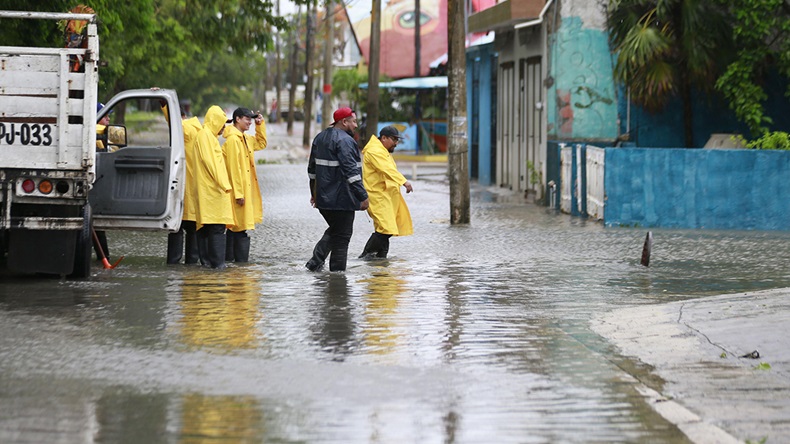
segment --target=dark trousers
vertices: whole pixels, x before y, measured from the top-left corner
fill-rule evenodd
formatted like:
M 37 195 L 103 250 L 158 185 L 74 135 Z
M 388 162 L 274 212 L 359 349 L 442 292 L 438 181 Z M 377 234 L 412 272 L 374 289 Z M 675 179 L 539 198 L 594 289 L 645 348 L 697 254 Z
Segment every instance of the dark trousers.
M 355 215 L 355 211 L 320 210 L 321 215 L 323 216 L 328 225 L 322 237 L 315 246 L 312 257 L 305 266 L 312 271 L 319 270 L 329 256 L 329 271 L 345 271 L 347 262 L 348 247 L 353 231 L 353 226 Z
M 176 264 L 180 262 L 185 245 L 186 247 L 185 264 L 194 264 L 198 262 L 199 256 L 198 246 L 196 232 L 196 222 L 183 220 L 178 231 L 168 234 L 167 261 L 168 264 Z
M 226 266 L 225 261 L 225 249 L 226 243 L 225 228 L 225 224 L 205 224 L 197 232 L 199 256 L 202 265 L 223 270 Z

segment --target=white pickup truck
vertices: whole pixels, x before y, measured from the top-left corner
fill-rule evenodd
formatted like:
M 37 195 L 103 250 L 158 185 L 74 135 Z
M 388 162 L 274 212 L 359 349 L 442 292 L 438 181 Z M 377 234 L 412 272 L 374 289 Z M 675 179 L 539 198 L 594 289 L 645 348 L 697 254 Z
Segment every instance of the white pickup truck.
M 81 278 L 90 276 L 92 260 L 92 229 L 177 230 L 182 213 L 185 167 L 182 127 L 176 91 L 161 89 L 125 91 L 114 97 L 97 113 L 99 44 L 94 14 L 49 13 L 0 11 L 0 27 L 6 19 L 52 20 L 53 28 L 58 20 L 78 20 L 87 22 L 84 46 L 79 48 L 20 47 L 0 46 L 0 265 L 14 272 L 58 274 Z M 153 108 L 161 119 L 159 132 L 110 124 L 99 138 L 101 151 L 97 153 L 97 121 L 119 107 L 128 110 Z M 72 63 L 78 57 L 82 66 L 75 70 Z

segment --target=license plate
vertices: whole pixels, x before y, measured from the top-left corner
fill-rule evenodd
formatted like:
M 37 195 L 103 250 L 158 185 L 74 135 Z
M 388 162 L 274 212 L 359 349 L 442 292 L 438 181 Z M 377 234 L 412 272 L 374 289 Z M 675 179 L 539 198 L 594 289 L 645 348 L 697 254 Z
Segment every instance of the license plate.
M 30 123 L 16 123 L 0 122 L 0 145 L 46 146 L 52 145 L 54 132 L 53 125 L 48 124 Z

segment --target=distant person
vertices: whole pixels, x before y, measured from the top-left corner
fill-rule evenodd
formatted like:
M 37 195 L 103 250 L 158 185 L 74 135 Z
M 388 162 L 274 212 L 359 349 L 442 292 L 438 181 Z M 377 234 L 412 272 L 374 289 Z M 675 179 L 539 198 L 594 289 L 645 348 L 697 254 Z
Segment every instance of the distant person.
M 389 250 L 389 240 L 391 236 L 405 236 L 413 234 L 413 226 L 409 210 L 400 191 L 401 186 L 405 187 L 407 193 L 412 193 L 413 187 L 399 171 L 391 154 L 402 138 L 395 126 L 387 126 L 381 129 L 378 139 L 374 134 L 362 151 L 363 159 L 363 182 L 370 199 L 370 204 L 367 210 L 374 223 L 374 231 L 367 242 L 362 253 L 358 258 L 369 258 L 374 256 L 380 258 L 386 258 Z
M 228 176 L 223 154 L 218 138 L 223 132 L 226 120 L 226 113 L 218 106 L 211 106 L 206 113 L 202 129 L 198 132 L 195 149 L 197 162 L 195 170 L 196 196 L 196 218 L 199 255 L 201 263 L 205 266 L 217 269 L 225 269 L 225 227 L 234 223 L 230 197 L 232 189 Z
M 311 195 L 310 204 L 318 209 L 329 226 L 314 248 L 312 257 L 305 265 L 308 270 L 315 271 L 320 270 L 328 256 L 330 271 L 346 271 L 348 245 L 352 235 L 355 211 L 368 209 L 368 195 L 363 186 L 360 166 L 361 162 L 358 147 L 352 136 L 357 127 L 356 116 L 352 109 L 345 107 L 335 111 L 332 125 L 318 134 L 313 141 L 308 166 L 308 172 Z
M 225 261 L 249 262 L 250 240 L 247 230 L 253 230 L 256 223 L 261 223 L 263 218 L 263 205 L 257 176 L 254 152 L 265 149 L 267 145 L 266 128 L 263 117 L 260 113 L 252 111 L 246 108 L 238 108 L 233 112 L 232 125 L 226 127 L 223 136 L 226 140 L 222 147 L 229 179 L 232 187 L 231 197 L 234 219 L 233 225 L 229 226 L 226 233 Z M 254 119 L 255 125 L 255 137 L 245 134 L 250 128 Z
M 197 160 L 196 149 L 197 136 L 202 127 L 198 117 L 187 118 L 187 110 L 183 105 L 180 110 L 184 137 L 184 146 L 186 170 L 185 177 L 182 220 L 179 230 L 168 235 L 167 258 L 167 264 L 174 264 L 180 263 L 185 246 L 184 264 L 190 264 L 199 263 L 199 253 L 196 230 L 197 196 L 197 188 L 195 174 Z

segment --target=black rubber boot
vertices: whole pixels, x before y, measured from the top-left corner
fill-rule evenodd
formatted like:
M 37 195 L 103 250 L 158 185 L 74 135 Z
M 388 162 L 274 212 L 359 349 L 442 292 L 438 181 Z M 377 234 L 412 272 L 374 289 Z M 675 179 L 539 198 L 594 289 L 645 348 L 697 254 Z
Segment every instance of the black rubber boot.
M 185 264 L 195 264 L 199 262 L 199 255 L 198 242 L 195 227 L 195 222 L 191 221 L 183 221 L 182 226 L 186 225 L 185 230 L 185 258 L 184 260 Z M 187 225 L 187 222 L 192 225 Z
M 183 243 L 184 238 L 183 231 L 179 230 L 178 232 L 170 233 L 168 234 L 167 253 L 167 264 L 176 264 L 180 263 L 182 257 Z
M 364 258 L 370 254 L 373 254 L 377 252 L 377 246 L 378 240 L 375 231 L 369 238 L 365 245 L 362 253 L 357 257 L 361 259 Z
M 209 258 L 209 247 L 208 243 L 209 235 L 209 228 L 205 226 L 196 232 L 196 236 L 198 251 L 198 255 L 200 263 L 203 266 L 210 267 L 211 265 Z
M 312 258 L 304 265 L 309 271 L 318 271 L 323 265 L 330 251 L 329 239 L 331 239 L 329 235 L 325 233 L 315 246 L 313 252 Z
M 239 236 L 234 237 L 234 252 L 235 262 L 240 263 L 245 263 L 249 261 L 250 241 L 250 237 L 245 234 L 244 238 Z
M 225 261 L 230 262 L 234 260 L 234 234 L 231 230 L 227 230 L 226 233 L 225 259 Z
M 226 235 L 224 231 L 224 227 L 218 224 L 208 237 L 208 257 L 211 267 L 217 269 L 222 269 L 226 268 L 225 257 Z
M 379 238 L 379 247 L 378 251 L 376 255 L 377 258 L 386 258 L 389 250 L 389 242 L 391 235 L 376 233 Z

